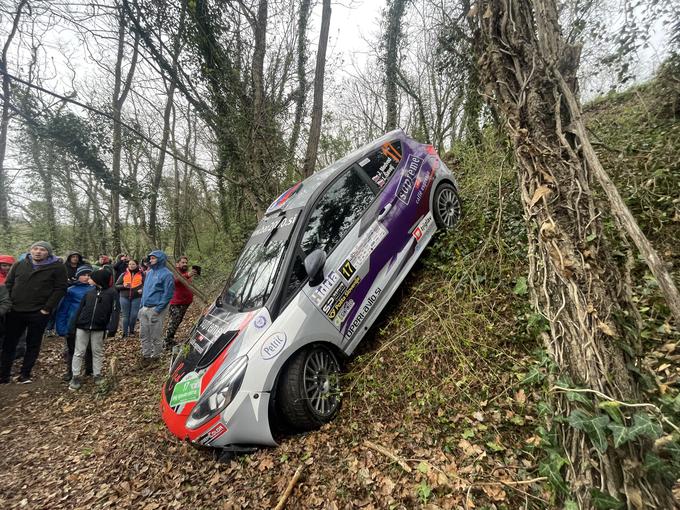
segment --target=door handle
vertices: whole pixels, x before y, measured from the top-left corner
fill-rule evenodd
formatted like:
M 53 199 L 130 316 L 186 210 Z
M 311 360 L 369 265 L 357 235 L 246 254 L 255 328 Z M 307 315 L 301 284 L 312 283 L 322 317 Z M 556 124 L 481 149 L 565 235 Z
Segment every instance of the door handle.
M 391 202 L 387 204 L 386 204 L 379 214 L 377 218 L 377 221 L 382 221 L 387 215 L 391 209 L 392 208 L 392 204 Z

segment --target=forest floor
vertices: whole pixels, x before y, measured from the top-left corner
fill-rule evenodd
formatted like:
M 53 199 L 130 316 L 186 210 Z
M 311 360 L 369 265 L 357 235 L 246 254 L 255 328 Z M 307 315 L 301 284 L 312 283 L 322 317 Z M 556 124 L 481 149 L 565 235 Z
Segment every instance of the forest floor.
M 343 408 L 335 420 L 317 432 L 281 438 L 279 447 L 260 450 L 224 464 L 169 435 L 159 415 L 159 397 L 169 360 L 152 370 L 137 369 L 138 339 L 110 339 L 106 359 L 119 358 L 118 383 L 101 391 L 88 380 L 80 392 L 70 392 L 61 380 L 63 340 L 46 338 L 32 385 L 0 385 L 0 508 L 137 508 L 149 510 L 171 508 L 273 508 L 300 467 L 302 471 L 285 508 L 506 509 L 553 507 L 541 448 L 549 411 L 549 387 L 535 383 L 546 373 L 548 363 L 540 348 L 546 323 L 529 308 L 526 277 L 526 231 L 512 167 L 502 142 L 487 133 L 480 147 L 461 148 L 447 161 L 459 176 L 466 213 L 456 232 L 440 237 L 423 257 L 345 368 Z M 667 100 L 680 94 L 648 85 L 598 101 L 588 107 L 591 130 L 603 159 L 642 227 L 678 276 L 680 221 L 678 198 L 680 138 L 677 105 Z M 653 377 L 652 388 L 680 405 L 680 334 L 669 322 L 668 310 L 642 260 L 634 260 L 631 275 L 635 300 L 642 317 L 643 365 Z M 199 312 L 192 309 L 178 337 L 186 334 Z

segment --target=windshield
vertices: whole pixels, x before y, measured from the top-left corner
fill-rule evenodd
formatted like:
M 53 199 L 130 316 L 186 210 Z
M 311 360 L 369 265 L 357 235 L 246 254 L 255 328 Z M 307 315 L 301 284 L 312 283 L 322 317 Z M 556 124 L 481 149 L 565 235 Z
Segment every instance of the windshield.
M 241 311 L 258 308 L 264 306 L 274 286 L 299 210 L 291 210 L 281 213 L 266 217 L 259 223 L 235 264 L 234 269 L 222 296 L 222 303 Z

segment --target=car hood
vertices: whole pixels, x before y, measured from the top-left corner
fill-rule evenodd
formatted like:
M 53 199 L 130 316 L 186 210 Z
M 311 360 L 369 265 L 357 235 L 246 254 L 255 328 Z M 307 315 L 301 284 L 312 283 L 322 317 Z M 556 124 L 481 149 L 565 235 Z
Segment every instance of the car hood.
M 164 394 L 167 402 L 171 403 L 173 393 L 178 383 L 190 379 L 200 379 L 200 396 L 219 371 L 242 353 L 247 351 L 268 328 L 271 322 L 269 314 L 266 308 L 243 312 L 213 305 L 204 314 L 194 327 L 188 341 L 180 346 L 180 350 L 173 361 L 169 376 L 164 386 Z M 174 407 L 175 412 L 182 415 L 190 413 L 196 400 Z

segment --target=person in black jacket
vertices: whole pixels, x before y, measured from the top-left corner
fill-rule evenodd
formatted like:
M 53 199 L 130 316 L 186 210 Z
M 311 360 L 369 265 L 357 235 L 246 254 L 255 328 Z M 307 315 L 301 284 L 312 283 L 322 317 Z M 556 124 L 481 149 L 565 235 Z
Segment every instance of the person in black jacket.
M 20 375 L 16 381 L 24 384 L 32 382 L 31 372 L 39 355 L 44 331 L 51 314 L 57 307 L 67 288 L 67 276 L 66 269 L 61 259 L 53 255 L 51 245 L 43 240 L 33 244 L 28 255 L 21 261 L 14 264 L 8 273 L 5 285 L 10 294 L 12 308 L 6 318 L 6 336 L 0 360 L 0 383 L 9 383 L 17 345 L 20 338 L 26 332 L 26 350 Z
M 104 339 L 107 328 L 118 305 L 118 298 L 116 290 L 110 287 L 110 273 L 107 269 L 95 271 L 90 275 L 90 284 L 97 286 L 84 296 L 80 304 L 74 323 L 76 330 L 76 336 L 75 351 L 72 363 L 72 370 L 73 376 L 69 384 L 69 389 L 74 390 L 80 389 L 82 384 L 80 374 L 83 361 L 88 345 L 92 348 L 94 382 L 98 385 L 103 383 L 102 369 L 104 356 Z

